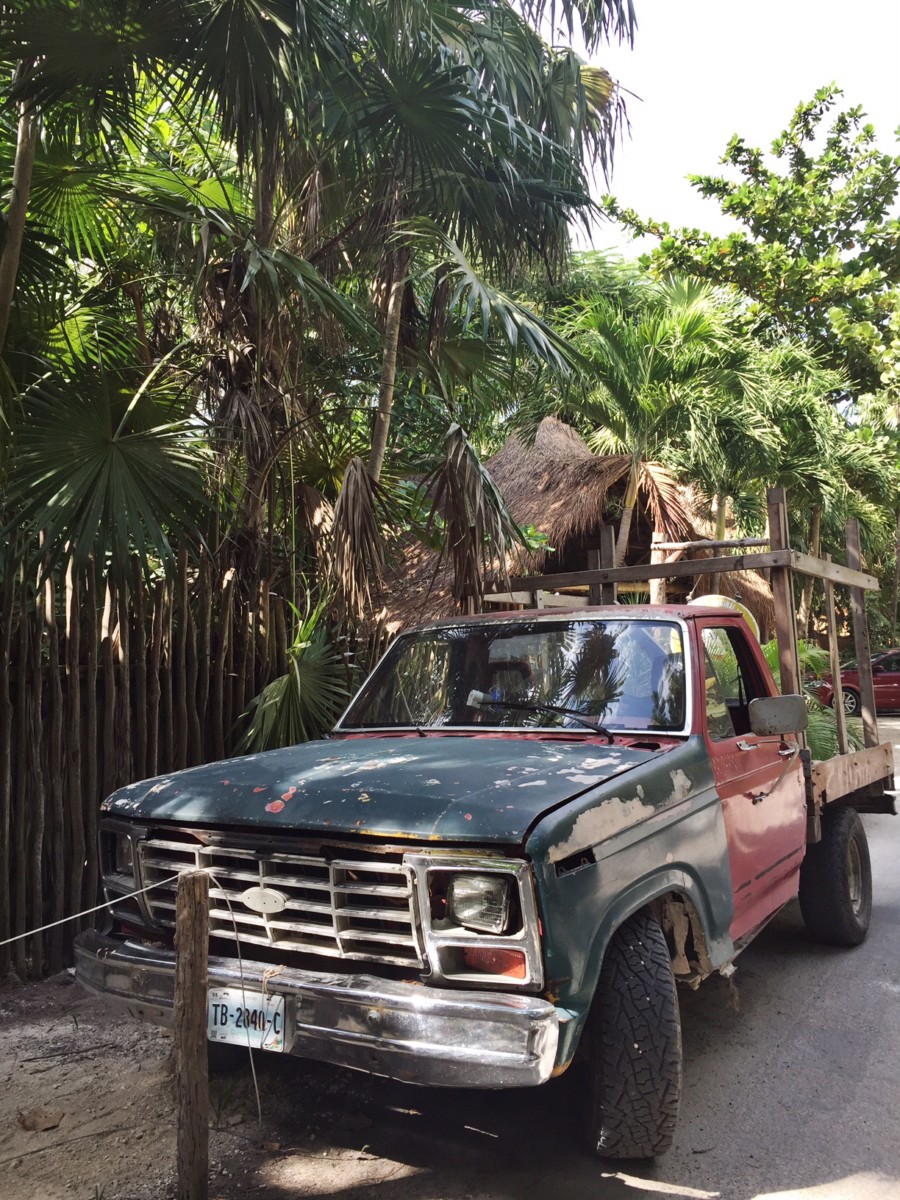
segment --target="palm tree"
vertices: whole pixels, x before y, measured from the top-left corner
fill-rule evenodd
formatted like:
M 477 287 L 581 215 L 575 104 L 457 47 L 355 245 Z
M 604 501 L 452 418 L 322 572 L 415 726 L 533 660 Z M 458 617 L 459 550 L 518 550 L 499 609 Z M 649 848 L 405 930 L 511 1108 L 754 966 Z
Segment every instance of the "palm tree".
M 755 405 L 747 405 L 755 390 L 753 371 L 730 326 L 732 312 L 709 285 L 690 280 L 674 280 L 648 289 L 643 309 L 634 314 L 606 295 L 585 298 L 564 314 L 564 328 L 585 360 L 583 397 L 574 404 L 593 429 L 589 442 L 597 452 L 628 455 L 630 462 L 616 548 L 617 565 L 625 559 L 634 510 L 640 493 L 646 495 L 658 532 L 676 533 L 685 526 L 685 515 L 672 469 L 680 451 L 682 470 L 695 475 L 702 464 L 709 466 L 735 456 L 728 442 L 742 429 L 742 451 L 768 436 Z

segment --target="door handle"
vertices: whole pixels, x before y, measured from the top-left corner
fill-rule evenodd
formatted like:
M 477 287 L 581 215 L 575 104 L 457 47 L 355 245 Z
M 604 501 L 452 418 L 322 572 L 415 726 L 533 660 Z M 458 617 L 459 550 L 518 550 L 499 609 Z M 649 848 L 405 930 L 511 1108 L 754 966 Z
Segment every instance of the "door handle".
M 745 751 L 749 751 L 755 749 L 755 744 L 748 742 L 744 740 L 740 740 L 735 744 L 739 750 Z
M 778 751 L 779 756 L 785 758 L 793 758 L 798 752 L 799 747 L 793 747 L 789 748 L 785 748 Z

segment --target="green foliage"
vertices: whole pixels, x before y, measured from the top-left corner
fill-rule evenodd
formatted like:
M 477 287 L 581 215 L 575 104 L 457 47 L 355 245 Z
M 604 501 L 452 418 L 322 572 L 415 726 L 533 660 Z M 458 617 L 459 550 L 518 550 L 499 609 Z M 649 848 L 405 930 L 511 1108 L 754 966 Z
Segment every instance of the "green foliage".
M 816 696 L 807 691 L 805 697 L 808 715 L 807 741 L 813 760 L 822 760 L 838 755 L 837 729 L 834 711 L 820 702 Z M 815 644 L 802 639 L 797 642 L 801 669 L 818 677 L 829 669 L 829 653 Z M 778 687 L 780 688 L 780 671 L 777 640 L 773 639 L 763 647 L 763 652 Z M 847 719 L 848 741 L 852 750 L 862 749 L 864 745 L 861 721 L 853 719 Z
M 293 745 L 320 737 L 330 730 L 345 705 L 349 695 L 346 663 L 330 640 L 325 619 L 326 605 L 322 602 L 314 606 L 308 603 L 304 612 L 292 606 L 296 622 L 292 641 L 288 648 L 288 673 L 272 681 L 253 699 L 242 717 L 247 726 L 239 744 L 240 752 L 255 752 Z
M 649 262 L 655 273 L 683 272 L 736 287 L 751 300 L 747 320 L 773 335 L 800 336 L 824 355 L 827 362 L 849 374 L 857 390 L 875 391 L 881 382 L 863 340 L 885 345 L 900 278 L 900 254 L 897 249 L 900 224 L 893 210 L 900 187 L 900 156 L 893 157 L 878 150 L 875 132 L 859 107 L 834 112 L 842 92 L 832 84 L 797 108 L 787 128 L 770 146 L 779 169 L 770 167 L 764 154 L 735 135 L 721 160 L 739 176 L 691 176 L 694 187 L 740 224 L 734 233 L 717 237 L 642 217 L 607 198 L 607 210 L 635 233 L 655 235 L 660 241 Z

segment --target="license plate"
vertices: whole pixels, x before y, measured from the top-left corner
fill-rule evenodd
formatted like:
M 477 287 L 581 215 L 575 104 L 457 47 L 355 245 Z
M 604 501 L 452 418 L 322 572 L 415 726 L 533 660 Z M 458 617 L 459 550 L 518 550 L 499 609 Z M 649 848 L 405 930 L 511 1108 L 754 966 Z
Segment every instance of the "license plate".
M 232 1043 L 270 1051 L 283 1051 L 285 1047 L 285 1008 L 283 996 L 266 994 L 241 988 L 217 988 L 208 991 L 208 1037 L 211 1041 Z

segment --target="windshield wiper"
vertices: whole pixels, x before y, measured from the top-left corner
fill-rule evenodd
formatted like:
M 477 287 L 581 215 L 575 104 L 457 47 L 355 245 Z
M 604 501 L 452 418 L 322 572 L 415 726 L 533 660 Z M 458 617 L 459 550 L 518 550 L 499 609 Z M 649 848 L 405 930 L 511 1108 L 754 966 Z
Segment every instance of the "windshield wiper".
M 597 720 L 574 709 L 541 703 L 495 700 L 487 693 L 471 690 L 467 699 L 467 707 L 478 709 L 489 707 L 504 708 L 521 711 L 542 712 L 573 717 L 586 727 L 607 737 L 609 745 L 614 742 L 613 734 Z

